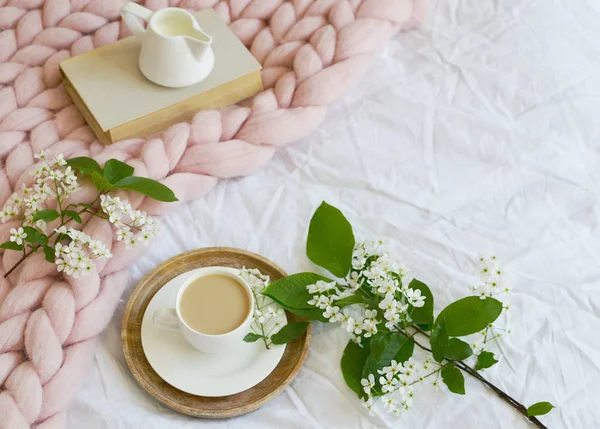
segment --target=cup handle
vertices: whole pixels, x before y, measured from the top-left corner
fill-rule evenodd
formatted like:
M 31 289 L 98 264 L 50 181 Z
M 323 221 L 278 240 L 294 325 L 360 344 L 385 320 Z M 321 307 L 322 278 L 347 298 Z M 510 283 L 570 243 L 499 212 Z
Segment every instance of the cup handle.
M 154 311 L 153 316 L 153 322 L 155 326 L 161 329 L 174 330 L 179 329 L 178 317 L 174 308 L 161 308 Z
M 124 21 L 133 34 L 137 35 L 145 33 L 145 30 L 143 26 L 136 18 L 136 17 L 141 19 L 145 21 L 149 20 L 153 13 L 152 11 L 142 6 L 132 2 L 127 2 L 121 9 L 121 16 Z

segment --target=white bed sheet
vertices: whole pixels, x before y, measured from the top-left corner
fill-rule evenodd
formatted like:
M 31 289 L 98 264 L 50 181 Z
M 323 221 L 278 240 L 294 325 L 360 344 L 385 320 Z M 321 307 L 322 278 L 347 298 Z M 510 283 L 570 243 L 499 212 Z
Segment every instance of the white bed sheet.
M 221 183 L 209 196 L 185 205 L 164 219 L 162 232 L 145 255 L 133 267 L 126 295 L 99 343 L 93 367 L 69 412 L 70 429 L 273 428 L 527 428 L 532 426 L 477 381 L 466 379 L 466 397 L 455 396 L 444 390 L 417 397 L 413 409 L 400 419 L 369 417 L 343 382 L 338 363 L 347 338 L 339 328 L 316 326 L 310 351 L 303 369 L 289 388 L 264 408 L 241 418 L 218 421 L 195 420 L 174 413 L 147 396 L 130 375 L 121 352 L 120 323 L 126 299 L 138 280 L 157 264 L 183 251 L 206 246 L 234 246 L 261 253 L 291 272 L 312 269 L 304 253 L 307 225 L 313 211 L 323 199 L 343 209 L 362 238 L 385 237 L 392 252 L 435 290 L 437 309 L 468 293 L 478 255 L 498 254 L 514 287 L 511 323 L 514 334 L 500 348 L 501 362 L 484 375 L 526 404 L 548 399 L 559 408 L 542 420 L 551 428 L 591 429 L 600 427 L 600 231 L 598 221 L 600 214 L 600 3 L 594 0 L 447 0 L 436 5 L 425 28 L 394 38 L 359 87 L 330 109 L 326 123 L 312 136 L 278 153 L 267 169 L 251 177 Z

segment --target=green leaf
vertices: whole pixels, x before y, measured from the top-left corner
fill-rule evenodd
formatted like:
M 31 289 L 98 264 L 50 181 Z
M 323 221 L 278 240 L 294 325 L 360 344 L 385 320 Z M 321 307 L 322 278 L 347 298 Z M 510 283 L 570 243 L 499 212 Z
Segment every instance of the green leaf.
M 80 224 L 82 224 L 82 220 L 80 216 L 76 211 L 70 210 L 65 210 L 63 213 L 68 216 L 70 217 L 76 222 Z
M 394 358 L 395 361 L 398 362 L 404 363 L 405 362 L 411 358 L 415 349 L 415 343 L 411 340 L 409 340 L 404 343 Z
M 44 234 L 29 226 L 24 227 L 24 231 L 27 235 L 24 240 L 28 242 L 43 246 L 47 245 L 48 237 Z
M 476 370 L 480 370 L 488 368 L 492 366 L 498 362 L 499 361 L 494 358 L 494 353 L 487 351 L 483 351 L 478 355 L 477 362 L 475 368 Z
M 31 222 L 34 223 L 39 220 L 47 221 L 52 221 L 56 219 L 60 216 L 58 212 L 55 210 L 48 209 L 46 210 L 41 210 L 35 213 L 34 217 L 33 217 Z
M 400 349 L 396 354 L 394 359 L 398 362 L 403 363 L 407 361 L 413 355 L 415 344 L 412 340 L 409 340 L 405 342 L 404 343 Z
M 59 233 L 56 239 L 55 238 L 55 243 L 58 243 L 66 239 L 67 239 L 71 240 L 70 236 L 66 234 L 62 233 Z
M 457 394 L 463 395 L 465 394 L 464 379 L 462 372 L 451 363 L 450 363 L 442 369 L 441 373 L 442 379 L 450 391 Z
M 116 159 L 111 159 L 105 162 L 104 169 L 104 177 L 108 182 L 112 184 L 116 184 L 120 180 L 133 175 L 134 171 L 134 168 L 125 163 L 120 161 Z
M 376 359 L 380 360 L 386 346 L 389 341 L 388 335 L 384 333 L 379 333 L 371 338 L 370 345 L 371 355 Z
M 430 342 L 433 356 L 436 361 L 441 363 L 444 358 L 445 358 L 448 347 L 449 340 L 447 330 L 444 322 L 442 318 L 442 320 L 437 320 L 433 327 L 432 332 L 430 338 Z
M 247 334 L 243 339 L 244 342 L 248 342 L 250 343 L 255 342 L 260 339 L 263 338 L 261 335 L 258 335 L 254 333 L 251 332 Z
M 173 202 L 178 200 L 171 189 L 160 183 L 151 179 L 134 176 L 126 177 L 120 180 L 112 186 L 115 189 L 122 189 L 135 191 L 161 202 Z
M 314 309 L 315 307 L 307 303 L 313 296 L 308 293 L 307 286 L 314 284 L 318 281 L 332 282 L 332 280 L 317 274 L 306 272 L 291 275 L 273 282 L 263 291 L 263 294 L 290 308 L 297 309 Z
M 421 295 L 425 297 L 424 305 L 421 307 L 414 307 L 410 315 L 413 324 L 433 324 L 434 320 L 433 313 L 434 299 L 431 291 L 427 285 L 417 279 L 413 279 L 408 286 L 409 288 L 421 291 Z
M 310 322 L 295 322 L 293 323 L 289 323 L 282 328 L 275 334 L 271 336 L 272 344 L 286 344 L 302 336 L 310 324 Z
M 350 305 L 360 304 L 365 305 L 370 308 L 376 307 L 377 302 L 374 300 L 358 294 L 355 294 L 337 301 L 335 301 L 335 305 L 341 308 L 346 307 Z
M 554 407 L 551 403 L 547 402 L 539 402 L 534 404 L 527 408 L 527 414 L 529 417 L 534 416 L 539 416 L 544 415 L 550 412 Z
M 323 316 L 323 311 L 317 308 L 307 309 L 297 309 L 288 307 L 280 303 L 275 300 L 281 307 L 290 312 L 297 315 L 310 320 L 314 320 L 326 323 L 328 322 L 328 319 Z
M 493 298 L 480 299 L 478 296 L 470 296 L 454 302 L 449 305 L 438 315 L 437 320 L 444 320 L 448 335 L 457 337 L 469 335 L 481 331 L 490 323 L 496 320 L 502 311 L 502 303 Z
M 450 338 L 448 342 L 448 346 L 445 357 L 448 359 L 457 360 L 463 360 L 467 358 L 473 354 L 473 351 L 469 344 L 463 341 L 456 338 Z
M 347 275 L 351 267 L 352 257 L 355 241 L 351 225 L 344 216 L 341 211 L 325 202 L 323 202 L 315 212 L 310 222 L 307 243 L 307 256 L 314 263 L 326 269 L 338 278 L 342 278 Z
M 346 383 L 358 396 L 360 398 L 364 397 L 364 392 L 361 383 L 363 368 L 366 360 L 370 353 L 369 340 L 363 340 L 363 347 L 360 346 L 352 341 L 349 341 L 344 350 L 341 360 L 341 368 L 344 379 Z
M 2 243 L 0 246 L 0 248 L 11 250 L 15 250 L 19 251 L 23 250 L 23 245 L 20 245 L 14 242 L 9 241 Z
M 55 249 L 52 247 L 46 245 L 43 249 L 46 259 L 48 262 L 53 263 L 55 262 Z
M 422 330 L 427 332 L 432 330 L 433 326 L 433 323 L 429 324 L 417 324 L 418 327 Z
M 102 176 L 102 170 L 98 163 L 94 159 L 87 157 L 77 157 L 66 160 L 67 165 L 85 175 L 91 176 L 95 172 Z
M 401 334 L 394 334 L 388 333 L 380 336 L 380 338 L 376 339 L 373 345 L 373 338 L 370 344 L 371 352 L 365 362 L 362 373 L 362 378 L 367 378 L 369 374 L 378 375 L 377 370 L 380 370 L 384 367 L 389 366 L 391 361 L 396 359 L 396 357 L 400 352 L 405 344 L 409 342 L 412 343 L 408 338 Z
M 94 172 L 90 175 L 92 176 L 92 180 L 96 187 L 99 192 L 103 192 L 112 189 L 112 185 L 99 173 L 98 172 Z

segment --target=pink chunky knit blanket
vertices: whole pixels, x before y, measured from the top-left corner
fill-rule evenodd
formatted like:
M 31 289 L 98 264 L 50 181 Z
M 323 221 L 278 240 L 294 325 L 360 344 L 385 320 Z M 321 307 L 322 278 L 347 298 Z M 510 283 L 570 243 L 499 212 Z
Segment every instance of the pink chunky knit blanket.
M 262 74 L 265 90 L 243 105 L 198 113 L 191 123 L 180 123 L 151 138 L 126 140 L 107 147 L 97 141 L 60 84 L 59 61 L 130 35 L 118 16 L 124 0 L 0 0 L 0 207 L 22 183 L 30 184 L 34 153 L 46 148 L 50 154 L 64 153 L 65 157 L 93 156 L 101 163 L 113 157 L 135 166 L 136 175 L 151 177 L 171 187 L 182 202 L 205 195 L 221 179 L 250 174 L 264 166 L 279 147 L 307 135 L 323 121 L 328 104 L 340 98 L 360 78 L 378 49 L 401 28 L 407 28 L 421 21 L 426 4 L 419 0 L 147 0 L 144 5 L 151 9 L 173 6 L 196 10 L 212 6 L 265 67 Z M 63 428 L 68 404 L 76 392 L 93 353 L 95 338 L 109 321 L 127 281 L 127 267 L 142 251 L 125 251 L 121 242 L 113 242 L 108 222 L 86 219 L 84 231 L 107 244 L 115 257 L 97 266 L 97 273 L 78 279 L 63 277 L 37 253 L 6 279 L 2 277 L 20 255 L 6 250 L 0 258 L 0 429 Z M 156 215 L 174 207 L 138 196 L 131 201 L 133 205 Z M 5 242 L 14 223 L 0 224 L 0 242 Z

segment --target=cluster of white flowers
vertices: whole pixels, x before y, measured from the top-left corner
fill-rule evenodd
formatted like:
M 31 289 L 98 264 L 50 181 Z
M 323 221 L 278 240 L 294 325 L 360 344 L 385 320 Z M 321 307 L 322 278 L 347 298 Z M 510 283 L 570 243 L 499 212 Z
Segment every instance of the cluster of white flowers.
M 363 400 L 363 404 L 370 412 L 372 407 L 377 401 L 382 400 L 384 408 L 390 413 L 398 416 L 402 410 L 407 410 L 412 406 L 414 395 L 414 385 L 423 381 L 432 374 L 439 374 L 441 366 L 426 357 L 422 364 L 419 368 L 416 362 L 413 358 L 409 358 L 406 362 L 402 363 L 392 360 L 389 365 L 377 371 L 377 374 L 370 374 L 361 380 L 361 384 L 366 395 Z M 434 364 L 437 368 L 433 369 Z
M 381 328 L 382 319 L 386 329 L 395 330 L 401 322 L 409 322 L 411 309 L 424 306 L 425 299 L 420 290 L 411 288 L 406 284 L 402 284 L 402 280 L 408 270 L 391 259 L 388 254 L 378 251 L 382 242 L 361 242 L 356 245 L 353 254 L 351 271 L 346 280 L 346 284 L 340 284 L 333 282 L 319 281 L 306 287 L 312 297 L 307 303 L 325 311 L 322 315 L 331 322 L 341 322 L 343 327 L 353 335 L 353 340 L 360 344 L 361 337 L 368 338 L 376 334 Z M 361 315 L 353 315 L 349 309 L 342 308 L 344 304 L 343 300 L 354 295 L 360 295 L 368 299 L 373 299 L 377 302 L 379 310 L 373 309 L 367 310 Z
M 478 270 L 479 274 L 479 283 L 471 287 L 471 291 L 482 299 L 493 297 L 503 303 L 503 311 L 501 315 L 493 324 L 489 324 L 483 331 L 473 336 L 470 342 L 471 347 L 475 355 L 479 355 L 486 345 L 494 340 L 498 340 L 511 333 L 511 330 L 507 327 L 510 305 L 508 301 L 511 289 L 505 282 L 504 273 L 496 257 L 492 256 L 487 258 L 480 258 Z
M 31 174 L 35 177 L 35 182 L 31 188 L 22 183 L 20 190 L 9 198 L 0 213 L 2 222 L 17 221 L 22 225 L 10 229 L 10 241 L 19 247 L 11 247 L 23 251 L 25 256 L 43 247 L 49 261 L 54 260 L 58 271 L 76 277 L 88 273 L 94 269 L 92 259 L 113 257 L 110 252 L 103 243 L 92 239 L 87 234 L 64 225 L 73 219 L 78 219 L 78 215 L 84 211 L 98 216 L 96 208 L 85 204 L 66 204 L 65 199 L 79 188 L 77 176 L 61 154 L 50 159 L 46 150 L 33 155 L 40 161 Z M 144 212 L 133 209 L 129 203 L 106 195 L 101 195 L 101 208 L 108 218 L 117 228 L 118 239 L 126 241 L 128 245 L 146 242 L 157 233 L 157 222 Z M 47 224 L 42 218 L 34 221 L 37 213 L 43 210 L 48 210 L 50 217 L 44 212 L 45 219 L 60 219 L 60 226 L 46 236 Z M 82 206 L 87 208 L 77 213 L 70 208 Z M 50 240 L 55 234 L 60 234 L 51 245 Z M 52 259 L 52 246 L 55 254 Z M 37 229 L 33 232 L 29 227 Z
M 284 310 L 271 299 L 262 293 L 270 283 L 270 277 L 261 273 L 258 269 L 248 269 L 244 267 L 240 270 L 239 275 L 249 286 L 253 293 L 255 305 L 253 315 L 253 321 L 251 325 L 251 332 L 261 337 L 261 338 L 268 350 L 271 344 L 271 336 L 278 332 L 281 327 L 283 327 L 282 318 Z
M 489 297 L 493 297 L 499 299 L 510 292 L 510 287 L 504 284 L 503 272 L 495 256 L 492 256 L 488 258 L 480 258 L 479 263 L 479 283 L 471 287 L 471 291 L 482 299 Z
M 119 241 L 123 240 L 128 247 L 140 243 L 146 243 L 158 233 L 157 222 L 154 218 L 149 217 L 146 212 L 138 210 L 134 210 L 128 201 L 122 200 L 118 197 L 114 197 L 107 195 L 101 195 L 101 210 L 108 216 L 108 220 L 117 228 L 117 238 Z
M 80 275 L 88 275 L 94 268 L 92 259 L 111 258 L 112 255 L 106 246 L 101 242 L 93 239 L 88 235 L 80 231 L 63 226 L 55 230 L 56 233 L 70 237 L 71 241 L 65 245 L 58 243 L 54 246 L 55 258 L 55 262 L 58 272 L 63 272 L 76 278 Z
M 60 154 L 50 160 L 45 150 L 33 155 L 42 162 L 30 173 L 35 176 L 35 184 L 28 188 L 23 182 L 19 191 L 14 193 L 7 201 L 0 213 L 1 221 L 19 220 L 25 226 L 31 226 L 42 232 L 46 231 L 46 221 L 38 220 L 33 224 L 34 215 L 43 208 L 43 204 L 48 198 L 55 199 L 62 202 L 71 194 L 79 188 L 77 177 L 75 173 Z

